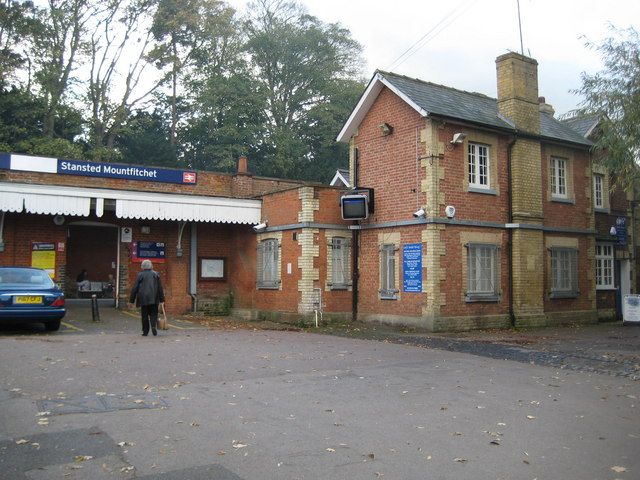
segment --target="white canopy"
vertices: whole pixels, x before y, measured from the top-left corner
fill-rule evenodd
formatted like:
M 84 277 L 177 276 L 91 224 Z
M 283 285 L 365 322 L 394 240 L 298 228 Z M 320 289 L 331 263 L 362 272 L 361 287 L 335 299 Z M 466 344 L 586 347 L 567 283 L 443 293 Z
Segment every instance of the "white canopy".
M 21 212 L 57 215 L 90 216 L 91 199 L 95 200 L 97 216 L 102 216 L 104 200 L 115 200 L 117 218 L 143 219 L 250 224 L 259 223 L 261 218 L 261 201 L 220 197 L 211 197 L 158 193 L 139 192 L 123 190 L 109 190 L 54 186 L 11 183 L 1 183 L 0 211 Z

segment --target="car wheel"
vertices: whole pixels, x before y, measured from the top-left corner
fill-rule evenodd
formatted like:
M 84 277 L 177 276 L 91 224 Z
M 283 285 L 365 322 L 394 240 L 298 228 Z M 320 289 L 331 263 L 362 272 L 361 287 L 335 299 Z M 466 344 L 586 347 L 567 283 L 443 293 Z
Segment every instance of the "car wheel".
M 52 321 L 44 323 L 46 331 L 58 331 L 60 327 L 61 321 L 59 320 L 55 320 L 57 321 Z

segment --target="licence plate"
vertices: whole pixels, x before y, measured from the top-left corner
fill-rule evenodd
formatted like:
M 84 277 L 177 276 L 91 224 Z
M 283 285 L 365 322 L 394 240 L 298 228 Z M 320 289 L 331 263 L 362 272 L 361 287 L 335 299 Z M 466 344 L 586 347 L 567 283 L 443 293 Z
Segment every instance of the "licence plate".
M 14 304 L 41 304 L 42 302 L 42 296 L 18 296 L 14 297 Z

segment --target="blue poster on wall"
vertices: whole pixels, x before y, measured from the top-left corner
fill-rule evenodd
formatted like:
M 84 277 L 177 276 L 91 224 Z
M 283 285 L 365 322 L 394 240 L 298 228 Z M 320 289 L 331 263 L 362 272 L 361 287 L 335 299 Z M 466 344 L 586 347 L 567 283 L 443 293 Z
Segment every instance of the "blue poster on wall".
M 403 245 L 403 292 L 422 292 L 422 243 L 417 243 L 415 244 L 407 244 Z
M 617 217 L 616 222 L 616 229 L 617 245 L 627 245 L 627 232 L 626 217 Z

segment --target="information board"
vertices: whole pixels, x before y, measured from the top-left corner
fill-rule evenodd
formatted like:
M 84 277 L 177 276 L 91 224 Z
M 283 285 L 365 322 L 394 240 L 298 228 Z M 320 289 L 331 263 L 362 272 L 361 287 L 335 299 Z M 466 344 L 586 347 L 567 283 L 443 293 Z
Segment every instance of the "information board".
M 617 245 L 627 245 L 627 232 L 626 217 L 617 217 L 616 222 L 616 231 Z
M 631 323 L 636 324 L 640 324 L 640 295 L 632 295 L 628 294 L 623 296 L 623 324 Z
M 137 241 L 139 242 L 133 242 L 132 247 L 132 261 L 141 262 L 146 259 L 159 263 L 164 263 L 165 259 L 165 243 L 163 242 Z
M 415 244 L 407 244 L 403 245 L 403 292 L 422 292 L 422 243 L 417 243 Z
M 55 278 L 55 260 L 56 256 L 55 247 L 55 243 L 43 242 L 32 242 L 31 266 L 35 268 L 40 268 L 46 271 L 52 279 Z

